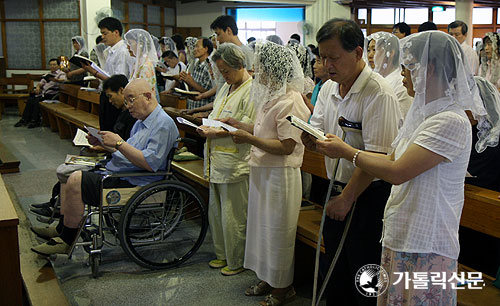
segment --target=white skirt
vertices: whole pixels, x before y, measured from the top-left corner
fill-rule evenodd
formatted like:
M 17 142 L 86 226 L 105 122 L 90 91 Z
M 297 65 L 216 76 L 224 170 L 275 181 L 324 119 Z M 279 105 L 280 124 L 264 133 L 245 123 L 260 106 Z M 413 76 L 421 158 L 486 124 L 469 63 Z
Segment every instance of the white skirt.
M 255 271 L 259 279 L 265 281 L 275 288 L 285 288 L 292 284 L 294 272 L 294 251 L 298 218 L 300 210 L 302 195 L 300 168 L 280 167 L 272 168 L 250 167 L 247 233 L 244 267 Z

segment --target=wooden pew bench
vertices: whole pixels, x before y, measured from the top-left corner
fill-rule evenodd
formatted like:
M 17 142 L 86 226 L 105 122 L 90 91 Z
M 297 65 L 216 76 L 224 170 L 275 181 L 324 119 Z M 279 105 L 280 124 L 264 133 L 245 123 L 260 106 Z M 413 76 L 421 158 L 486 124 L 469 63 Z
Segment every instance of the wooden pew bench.
M 19 168 L 20 162 L 8 149 L 1 141 L 0 143 L 0 173 L 14 173 L 19 172 Z
M 0 174 L 0 244 L 2 247 L 0 254 L 0 279 L 3 283 L 0 287 L 0 300 L 2 305 L 22 305 L 22 282 L 19 251 L 18 232 L 19 219 L 13 204 Z
M 24 112 L 25 105 L 30 93 L 33 90 L 34 84 L 33 80 L 21 77 L 14 77 L 10 78 L 0 78 L 0 119 L 2 118 L 2 114 L 4 110 L 5 103 L 10 101 L 14 101 L 17 103 L 20 116 Z
M 85 125 L 99 129 L 99 93 L 80 90 L 80 86 L 66 84 L 61 86 L 59 94 L 59 101 L 62 103 L 40 103 L 42 111 L 44 125 L 50 126 L 51 130 L 59 133 L 61 139 L 68 138 L 72 138 L 76 132 L 76 128 L 82 129 Z

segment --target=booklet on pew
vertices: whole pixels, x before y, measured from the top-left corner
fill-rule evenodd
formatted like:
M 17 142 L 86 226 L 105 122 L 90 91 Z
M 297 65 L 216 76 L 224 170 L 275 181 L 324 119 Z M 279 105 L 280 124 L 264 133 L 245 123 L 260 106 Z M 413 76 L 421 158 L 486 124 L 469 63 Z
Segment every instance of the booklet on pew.
M 84 65 L 88 65 L 92 67 L 94 69 L 100 74 L 105 76 L 109 78 L 111 76 L 110 75 L 99 67 L 96 63 L 89 59 L 85 57 L 76 54 L 68 61 L 78 66 L 79 67 L 83 68 Z
M 294 126 L 309 134 L 318 139 L 323 141 L 327 139 L 327 138 L 324 133 L 320 130 L 312 126 L 306 122 L 297 117 L 293 115 L 291 115 L 286 118 L 291 122 L 291 124 Z
M 93 156 L 95 157 L 86 156 L 72 155 L 68 154 L 66 157 L 65 164 L 81 165 L 90 166 L 94 166 L 99 162 L 104 159 L 106 159 L 101 156 Z

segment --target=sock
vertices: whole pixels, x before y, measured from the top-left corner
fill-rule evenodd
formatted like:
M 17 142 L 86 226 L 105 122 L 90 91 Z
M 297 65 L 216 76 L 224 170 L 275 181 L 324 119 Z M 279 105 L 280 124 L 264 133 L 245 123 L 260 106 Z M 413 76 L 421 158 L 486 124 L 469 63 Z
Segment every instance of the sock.
M 59 235 L 62 233 L 64 225 L 64 215 L 60 215 L 62 216 L 60 217 L 58 225 L 56 226 L 56 230 Z
M 78 231 L 78 228 L 69 228 L 65 226 L 64 227 L 60 236 L 63 241 L 69 245 L 71 245 L 75 239 Z

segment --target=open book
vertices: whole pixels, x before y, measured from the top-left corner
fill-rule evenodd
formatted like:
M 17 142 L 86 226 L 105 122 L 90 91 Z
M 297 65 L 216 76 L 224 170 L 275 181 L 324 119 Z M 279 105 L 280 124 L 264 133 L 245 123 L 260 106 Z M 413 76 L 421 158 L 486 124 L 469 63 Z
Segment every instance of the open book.
M 88 134 L 81 130 L 82 129 L 77 129 L 76 135 L 75 136 L 73 140 L 73 144 L 76 146 L 91 146 L 86 137 Z
M 293 126 L 294 126 L 309 134 L 318 139 L 323 141 L 327 139 L 322 131 L 312 126 L 306 122 L 297 117 L 293 115 L 287 117 L 287 120 L 289 120 Z
M 201 93 L 198 91 L 193 91 L 183 90 L 178 88 L 174 88 L 175 91 L 182 94 L 189 95 L 198 95 Z
M 106 158 L 101 156 L 91 157 L 85 156 L 71 155 L 69 153 L 66 157 L 65 164 L 83 165 L 88 166 L 94 166 L 100 161 L 105 159 Z
M 76 54 L 68 61 L 82 68 L 85 66 L 83 65 L 88 65 L 92 67 L 94 69 L 100 74 L 105 76 L 109 78 L 111 76 L 110 75 L 100 68 L 96 63 L 89 59 L 80 55 Z
M 56 77 L 54 74 L 49 73 L 47 74 L 46 74 L 41 78 L 48 82 L 50 82 L 53 78 L 57 78 Z

